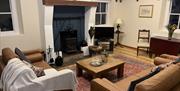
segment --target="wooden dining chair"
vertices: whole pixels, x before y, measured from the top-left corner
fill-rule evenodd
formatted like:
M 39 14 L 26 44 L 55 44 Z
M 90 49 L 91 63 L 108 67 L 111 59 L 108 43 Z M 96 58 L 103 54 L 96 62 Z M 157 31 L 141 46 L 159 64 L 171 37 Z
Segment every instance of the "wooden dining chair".
M 138 37 L 137 50 L 137 57 L 139 53 L 140 48 L 141 49 L 146 49 L 147 53 L 149 53 L 150 37 L 150 30 L 148 30 L 142 29 L 144 30 L 139 30 L 138 33 Z

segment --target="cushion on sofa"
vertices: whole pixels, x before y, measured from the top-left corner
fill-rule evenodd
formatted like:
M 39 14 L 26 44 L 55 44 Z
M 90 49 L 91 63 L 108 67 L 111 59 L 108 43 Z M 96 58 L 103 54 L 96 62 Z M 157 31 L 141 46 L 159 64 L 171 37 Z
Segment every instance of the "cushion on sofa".
M 180 82 L 180 66 L 178 66 L 173 64 L 163 70 L 159 72 L 159 73 L 148 79 L 136 85 L 135 91 L 171 91 L 169 90 Z
M 43 59 L 43 57 L 41 53 L 33 53 L 35 54 L 31 54 L 26 56 L 28 60 L 30 60 L 31 63 L 35 63 L 36 62 L 44 60 Z
M 41 49 L 36 49 L 32 50 L 27 50 L 22 52 L 26 55 L 30 55 L 36 53 L 43 53 L 43 50 Z
M 154 64 L 157 65 L 168 63 L 173 61 L 173 60 L 165 58 L 160 57 L 156 57 L 154 60 Z
M 22 60 L 26 61 L 30 63 L 30 62 L 25 55 L 19 48 L 15 48 L 15 52 L 18 56 L 20 60 Z
M 152 68 L 148 68 L 148 69 L 142 71 L 138 73 L 123 79 L 115 83 L 115 85 L 123 91 L 128 91 L 129 86 L 131 82 L 131 81 L 135 80 L 144 76 L 150 72 L 151 72 Z
M 159 72 L 160 72 L 161 68 L 159 67 L 158 66 L 155 70 L 149 73 L 144 76 L 139 78 L 132 81 L 131 82 L 129 86 L 128 91 L 134 91 L 134 89 L 136 85 L 137 84 L 147 79 L 148 79 L 153 76 Z
M 167 58 L 167 59 L 174 60 L 178 58 L 178 56 L 166 54 L 162 54 L 161 56 L 160 54 L 160 57 Z
M 44 68 L 35 66 L 33 64 L 29 63 L 26 61 L 21 61 L 24 63 L 30 68 L 31 68 L 38 78 L 39 77 L 40 77 L 45 75 Z

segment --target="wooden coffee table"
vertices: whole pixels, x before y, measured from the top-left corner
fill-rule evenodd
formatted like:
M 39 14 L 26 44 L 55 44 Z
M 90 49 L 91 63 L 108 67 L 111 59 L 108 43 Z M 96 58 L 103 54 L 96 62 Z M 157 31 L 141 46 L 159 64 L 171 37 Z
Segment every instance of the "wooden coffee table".
M 102 74 L 106 73 L 115 69 L 117 69 L 117 77 L 119 78 L 123 76 L 124 68 L 124 63 L 126 62 L 120 61 L 122 60 L 111 58 L 113 57 L 108 57 L 108 62 L 98 67 L 93 67 L 95 66 L 90 65 L 90 61 L 91 63 L 95 57 L 91 57 L 91 58 L 81 60 L 76 63 L 77 76 L 82 76 L 83 72 L 83 70 L 89 73 L 94 77 L 92 78 L 96 78 L 101 77 Z

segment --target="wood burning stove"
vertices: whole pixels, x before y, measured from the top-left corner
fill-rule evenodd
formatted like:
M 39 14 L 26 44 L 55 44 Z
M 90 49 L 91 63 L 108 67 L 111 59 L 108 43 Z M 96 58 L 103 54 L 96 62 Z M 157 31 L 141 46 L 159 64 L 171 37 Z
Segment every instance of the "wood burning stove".
M 70 53 L 77 52 L 78 51 L 77 46 L 78 42 L 77 44 L 77 30 L 68 30 L 66 31 L 62 31 L 60 32 L 61 40 L 61 50 L 66 53 Z

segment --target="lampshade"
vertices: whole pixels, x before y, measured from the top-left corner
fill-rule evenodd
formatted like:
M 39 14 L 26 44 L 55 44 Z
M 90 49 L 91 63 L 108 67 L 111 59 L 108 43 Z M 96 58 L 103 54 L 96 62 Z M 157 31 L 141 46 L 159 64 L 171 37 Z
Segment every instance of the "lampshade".
M 116 24 L 120 24 L 120 26 L 123 22 L 121 21 L 123 20 L 119 18 L 116 20 Z

